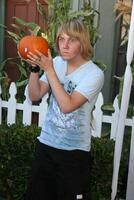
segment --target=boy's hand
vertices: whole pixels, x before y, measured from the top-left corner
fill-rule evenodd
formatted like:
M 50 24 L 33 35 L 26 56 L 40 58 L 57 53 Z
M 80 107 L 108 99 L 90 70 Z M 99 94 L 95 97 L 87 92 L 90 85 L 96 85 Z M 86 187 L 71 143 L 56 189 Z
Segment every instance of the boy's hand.
M 48 50 L 48 56 L 46 56 L 37 50 L 36 49 L 36 54 L 34 54 L 30 52 L 29 52 L 27 62 L 31 64 L 32 66 L 36 66 L 36 65 L 40 66 L 41 69 L 45 71 L 49 71 L 48 70 L 53 68 L 53 62 L 50 50 Z

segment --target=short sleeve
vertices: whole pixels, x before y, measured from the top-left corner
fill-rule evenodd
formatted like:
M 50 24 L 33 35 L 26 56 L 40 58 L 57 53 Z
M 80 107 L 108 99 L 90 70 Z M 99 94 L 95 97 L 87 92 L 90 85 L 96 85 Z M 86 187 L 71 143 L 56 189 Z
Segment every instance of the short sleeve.
M 103 71 L 102 71 L 99 69 L 96 70 L 90 74 L 90 73 L 86 75 L 80 83 L 76 86 L 75 91 L 79 92 L 81 94 L 87 98 L 90 103 L 92 100 L 96 99 L 103 86 L 104 82 L 104 75 Z

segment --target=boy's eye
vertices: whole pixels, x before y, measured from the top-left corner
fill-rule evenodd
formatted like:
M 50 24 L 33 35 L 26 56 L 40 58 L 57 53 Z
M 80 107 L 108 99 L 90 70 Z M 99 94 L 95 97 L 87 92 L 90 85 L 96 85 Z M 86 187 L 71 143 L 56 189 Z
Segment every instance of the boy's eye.
M 60 37 L 57 39 L 60 41 L 64 41 L 64 38 Z
M 70 42 L 75 42 L 77 39 L 73 37 L 71 39 L 70 37 Z
M 71 37 L 67 39 L 66 39 L 63 37 L 59 37 L 58 40 L 60 42 L 65 42 L 72 43 L 78 40 L 76 39 L 78 38 L 72 37 Z

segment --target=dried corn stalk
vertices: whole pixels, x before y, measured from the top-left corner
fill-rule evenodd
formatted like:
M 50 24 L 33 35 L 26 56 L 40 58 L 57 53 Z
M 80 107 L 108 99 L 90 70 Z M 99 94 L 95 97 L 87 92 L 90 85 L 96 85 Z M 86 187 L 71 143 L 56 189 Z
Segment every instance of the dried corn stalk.
M 115 5 L 114 10 L 118 12 L 119 12 L 119 13 L 116 18 L 116 22 L 122 15 L 127 14 L 131 14 L 132 4 L 131 2 L 127 1 L 122 2 L 121 0 L 118 0 L 116 4 Z

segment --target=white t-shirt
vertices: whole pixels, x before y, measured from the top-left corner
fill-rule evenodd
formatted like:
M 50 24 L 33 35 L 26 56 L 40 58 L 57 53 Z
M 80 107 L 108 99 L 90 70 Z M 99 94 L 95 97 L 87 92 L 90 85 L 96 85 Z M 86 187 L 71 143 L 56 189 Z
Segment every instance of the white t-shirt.
M 91 141 L 91 129 L 90 125 L 91 113 L 97 99 L 99 93 L 102 88 L 104 81 L 104 75 L 102 70 L 98 66 L 94 64 L 91 60 L 82 65 L 70 74 L 66 76 L 67 66 L 67 62 L 58 56 L 53 59 L 54 64 L 54 68 L 59 79 L 64 88 L 69 95 L 74 91 L 77 91 L 89 100 L 79 108 L 74 111 L 70 113 L 63 113 L 60 109 L 54 96 L 51 93 L 50 101 L 47 114 L 43 124 L 40 136 L 38 137 L 39 141 L 47 145 L 60 149 L 69 150 L 80 149 L 86 151 L 90 151 Z M 41 78 L 41 80 L 48 84 L 49 84 L 46 76 L 44 74 Z

